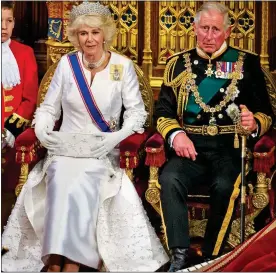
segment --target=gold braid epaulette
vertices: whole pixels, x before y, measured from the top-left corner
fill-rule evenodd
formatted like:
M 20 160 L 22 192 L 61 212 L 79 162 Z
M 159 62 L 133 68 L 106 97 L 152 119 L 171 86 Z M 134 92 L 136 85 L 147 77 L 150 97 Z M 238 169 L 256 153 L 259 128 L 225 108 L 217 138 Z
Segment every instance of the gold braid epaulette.
M 11 117 L 8 121 L 8 122 L 12 124 L 13 123 L 18 119 L 18 121 L 16 123 L 16 128 L 22 128 L 20 127 L 29 125 L 30 121 L 31 120 L 28 120 L 15 113 L 13 113 Z
M 170 59 L 165 68 L 164 75 L 164 84 L 167 86 L 174 88 L 178 87 L 182 83 L 183 77 L 186 73 L 186 70 L 180 73 L 177 77 L 173 79 L 173 75 L 176 63 L 179 57 L 180 56 L 175 56 Z
M 174 93 L 177 101 L 177 112 L 179 117 L 183 115 L 181 114 L 183 110 L 182 104 L 184 93 L 184 89 L 187 79 L 188 72 L 185 70 L 181 72 L 178 76 L 173 79 L 174 72 L 175 66 L 179 57 L 180 54 L 177 55 L 172 57 L 171 58 L 168 62 L 165 68 L 164 75 L 164 84 L 169 87 L 172 87 Z M 180 85 L 180 89 L 178 94 L 177 89 Z M 183 52 L 180 53 L 183 54 Z

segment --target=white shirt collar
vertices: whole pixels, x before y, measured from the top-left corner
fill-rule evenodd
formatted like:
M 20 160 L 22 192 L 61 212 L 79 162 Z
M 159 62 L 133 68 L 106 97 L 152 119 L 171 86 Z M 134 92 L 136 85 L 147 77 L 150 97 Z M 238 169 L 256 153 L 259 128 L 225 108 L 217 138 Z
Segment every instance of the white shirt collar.
M 14 55 L 11 50 L 10 47 L 11 39 L 8 39 L 6 42 L 2 43 L 2 83 L 4 88 L 11 88 L 21 83 L 20 76 L 18 65 Z

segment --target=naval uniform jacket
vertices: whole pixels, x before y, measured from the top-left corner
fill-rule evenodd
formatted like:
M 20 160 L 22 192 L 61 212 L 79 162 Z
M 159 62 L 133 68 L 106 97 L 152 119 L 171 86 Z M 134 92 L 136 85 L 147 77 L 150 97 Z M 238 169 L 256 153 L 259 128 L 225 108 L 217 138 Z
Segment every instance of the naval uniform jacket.
M 232 47 L 227 47 L 224 52 L 211 61 L 213 72 L 218 71 L 218 63 L 222 64 L 222 70 L 231 74 L 240 54 L 244 55 L 243 56 L 242 75 L 236 84 L 238 91 L 234 99 L 229 101 L 221 111 L 214 113 L 216 124 L 220 126 L 233 125 L 233 121 L 228 115 L 226 110 L 230 104 L 234 103 L 238 106 L 243 103 L 253 113 L 258 126 L 258 136 L 262 135 L 269 130 L 274 118 L 266 87 L 264 75 L 261 69 L 259 57 L 255 54 L 241 51 Z M 162 86 L 156 108 L 157 129 L 162 136 L 167 140 L 174 131 L 182 130 L 182 124 L 199 126 L 208 125 L 211 117 L 210 113 L 204 112 L 202 108 L 196 104 L 194 94 L 190 92 L 186 104 L 180 114 L 177 110 L 180 100 L 180 91 L 181 81 L 184 81 L 186 76 L 184 74 L 177 87 L 167 86 L 164 82 Z M 198 55 L 196 48 L 176 54 L 169 58 L 167 64 L 165 71 L 165 77 L 169 78 L 168 82 L 171 83 L 182 73 L 186 70 L 187 64 L 185 57 L 189 56 L 191 64 L 192 73 L 196 75 L 195 84 L 198 86 L 205 80 L 203 87 L 200 91 L 200 95 L 207 95 L 209 101 L 204 101 L 207 105 L 214 106 L 220 103 L 225 95 L 226 90 L 231 82 L 231 77 L 224 79 L 216 78 L 215 72 L 211 77 L 207 77 L 206 72 L 209 60 Z M 218 80 L 222 83 L 217 84 Z M 211 91 L 212 95 L 208 95 Z

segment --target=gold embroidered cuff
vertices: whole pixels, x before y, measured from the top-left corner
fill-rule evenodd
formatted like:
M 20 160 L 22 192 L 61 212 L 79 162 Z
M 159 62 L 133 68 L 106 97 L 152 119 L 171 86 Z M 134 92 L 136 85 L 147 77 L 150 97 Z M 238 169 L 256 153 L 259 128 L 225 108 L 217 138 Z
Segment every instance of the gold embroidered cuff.
M 16 128 L 22 128 L 20 127 L 25 126 L 29 124 L 30 122 L 30 120 L 28 120 L 15 113 L 13 113 L 11 117 L 8 121 L 8 122 L 12 124 L 13 123 L 17 120 L 16 124 Z
M 264 135 L 269 129 L 272 124 L 272 118 L 269 116 L 263 113 L 259 112 L 258 112 L 254 114 L 254 117 L 260 122 L 259 135 L 260 136 Z
M 157 131 L 162 135 L 165 140 L 167 135 L 172 129 L 178 129 L 176 128 L 182 129 L 182 128 L 176 119 L 172 119 L 163 117 L 160 117 L 157 121 Z

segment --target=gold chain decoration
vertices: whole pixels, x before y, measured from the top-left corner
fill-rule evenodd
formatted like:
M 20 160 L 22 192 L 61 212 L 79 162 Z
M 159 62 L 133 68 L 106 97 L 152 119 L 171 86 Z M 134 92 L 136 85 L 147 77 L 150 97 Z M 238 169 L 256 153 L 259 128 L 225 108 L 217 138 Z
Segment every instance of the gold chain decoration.
M 227 88 L 227 90 L 226 94 L 223 99 L 218 104 L 213 107 L 211 107 L 204 102 L 203 103 L 203 98 L 200 96 L 197 85 L 195 84 L 194 75 L 192 72 L 191 68 L 191 64 L 190 60 L 189 53 L 184 54 L 184 56 L 187 66 L 187 70 L 189 74 L 190 72 L 188 83 L 186 86 L 187 91 L 189 92 L 189 90 L 192 92 L 195 98 L 195 102 L 202 108 L 204 112 L 209 113 L 209 112 L 213 114 L 222 110 L 222 108 L 226 106 L 227 104 L 235 94 L 237 91 L 237 86 L 238 81 L 241 77 L 242 73 L 243 60 L 245 53 L 239 51 L 239 55 L 238 60 L 235 65 L 235 70 L 232 74 L 232 80 L 230 84 Z

